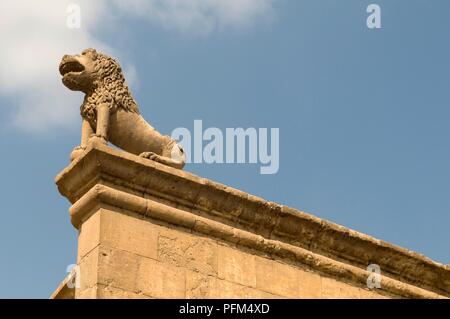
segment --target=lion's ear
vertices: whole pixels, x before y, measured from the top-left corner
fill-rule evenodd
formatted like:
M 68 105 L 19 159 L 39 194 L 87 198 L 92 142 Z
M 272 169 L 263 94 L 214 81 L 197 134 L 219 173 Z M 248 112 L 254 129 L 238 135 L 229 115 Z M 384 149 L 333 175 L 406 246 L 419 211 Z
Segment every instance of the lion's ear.
M 94 60 L 96 60 L 98 54 L 96 50 L 92 48 L 87 48 L 89 49 L 85 49 L 82 53 L 82 55 L 88 55 Z

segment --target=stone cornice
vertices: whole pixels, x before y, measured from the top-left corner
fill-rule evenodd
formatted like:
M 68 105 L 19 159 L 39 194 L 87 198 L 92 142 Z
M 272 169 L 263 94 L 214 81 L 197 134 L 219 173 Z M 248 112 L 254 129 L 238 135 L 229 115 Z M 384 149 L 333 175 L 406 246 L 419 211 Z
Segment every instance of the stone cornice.
M 68 283 L 72 281 L 73 279 L 72 274 L 68 274 L 54 291 L 51 295 L 49 299 L 74 299 L 75 295 L 75 289 L 69 288 Z
M 209 180 L 104 146 L 92 146 L 87 149 L 85 154 L 60 173 L 56 179 L 59 191 L 73 203 L 71 210 L 72 223 L 77 227 L 93 208 L 102 204 L 125 209 L 147 217 L 160 220 L 244 246 L 263 251 L 272 255 L 303 263 L 325 273 L 332 274 L 363 284 L 369 275 L 365 269 L 371 262 L 380 266 L 383 276 L 383 287 L 389 293 L 413 297 L 436 297 L 435 293 L 445 296 L 450 296 L 450 271 L 447 267 L 421 255 L 288 207 L 277 204 Z

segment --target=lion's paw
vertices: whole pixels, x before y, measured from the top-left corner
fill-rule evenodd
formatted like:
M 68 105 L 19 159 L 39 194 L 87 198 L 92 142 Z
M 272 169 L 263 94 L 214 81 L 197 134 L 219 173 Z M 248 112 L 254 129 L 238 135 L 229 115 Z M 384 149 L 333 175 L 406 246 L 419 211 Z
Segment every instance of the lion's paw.
M 73 161 L 82 155 L 85 149 L 86 148 L 84 148 L 80 146 L 76 146 L 72 151 L 70 155 L 70 159 L 71 163 Z
M 139 156 L 144 158 L 156 161 L 159 159 L 159 155 L 153 152 L 144 152 L 139 155 Z
M 91 144 L 97 145 L 100 144 L 107 145 L 108 143 L 107 139 L 104 137 L 96 134 L 92 134 L 89 138 L 88 143 Z

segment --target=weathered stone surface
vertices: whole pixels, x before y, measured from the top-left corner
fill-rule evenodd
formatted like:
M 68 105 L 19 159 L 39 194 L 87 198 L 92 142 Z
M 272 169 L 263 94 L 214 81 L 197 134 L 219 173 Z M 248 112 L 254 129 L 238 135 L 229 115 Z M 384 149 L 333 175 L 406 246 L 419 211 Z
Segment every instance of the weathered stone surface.
M 360 288 L 359 293 L 359 298 L 362 299 L 386 299 L 387 297 L 378 293 L 376 288 L 375 288 L 371 290 L 368 288 L 363 288 L 365 289 Z
M 102 245 L 130 252 L 145 257 L 156 259 L 158 255 L 157 249 L 158 245 L 158 228 L 149 222 L 121 213 L 102 209 L 101 212 L 100 238 Z
M 78 238 L 78 261 L 79 261 L 90 252 L 100 244 L 100 233 L 101 233 L 100 229 L 101 209 L 99 211 L 92 215 L 84 222 L 80 228 Z
M 98 299 L 99 297 L 98 291 L 98 287 L 96 284 L 95 286 L 84 289 L 77 289 L 76 292 L 75 299 Z
M 219 260 L 218 277 L 227 281 L 237 283 L 245 286 L 252 287 L 256 287 L 255 256 L 245 253 L 236 249 L 235 249 L 221 245 L 219 247 Z
M 185 298 L 185 291 L 186 277 L 184 268 L 176 267 L 169 265 L 147 258 L 142 258 L 139 266 L 136 286 L 138 291 L 148 296 L 155 298 Z
M 254 299 L 266 299 L 283 298 L 280 296 L 274 295 L 261 290 L 220 279 L 214 276 L 210 276 L 190 271 L 186 271 L 186 298 L 197 299 L 237 298 Z
M 299 291 L 298 296 L 301 298 L 314 299 L 322 297 L 322 283 L 321 276 L 315 273 L 308 271 L 298 270 L 298 285 Z
M 96 298 L 101 299 L 150 299 L 152 298 L 143 294 L 139 294 L 118 288 L 103 285 L 99 284 L 99 285 L 95 287 L 97 290 L 97 294 Z
M 326 277 L 322 277 L 322 298 L 331 298 L 333 299 L 338 298 L 353 299 L 357 299 L 362 298 L 363 289 L 347 284 L 331 278 Z M 375 292 L 371 292 L 373 296 L 377 294 Z M 382 298 L 379 294 L 377 298 Z M 369 294 L 366 295 L 369 296 Z
M 70 210 L 72 222 L 80 231 L 78 257 L 82 278 L 82 286 L 76 290 L 75 298 L 109 296 L 165 298 L 377 298 L 437 298 L 450 297 L 450 271 L 447 267 L 420 255 L 296 210 L 270 202 L 197 176 L 101 145 L 89 145 L 85 152 L 57 177 L 58 188 L 73 204 Z M 381 288 L 372 290 L 365 288 L 369 273 L 366 269 L 369 262 L 380 266 L 382 274 Z
M 80 256 L 78 261 L 79 271 L 79 281 L 80 285 L 79 289 L 76 289 L 76 295 L 79 291 L 83 291 L 93 287 L 98 283 L 99 279 L 98 280 L 99 262 L 99 246 L 93 249 L 81 258 Z
M 294 267 L 286 265 L 276 261 L 264 258 L 256 257 L 256 267 L 255 271 L 256 275 L 256 286 L 258 289 L 266 291 L 273 294 L 291 298 L 299 298 L 299 271 Z
M 78 255 L 80 259 L 101 243 L 105 246 L 131 252 L 149 258 L 157 259 L 158 232 L 158 228 L 146 221 L 119 212 L 106 209 L 99 209 L 96 213 L 92 215 L 83 223 L 79 233 L 78 244 Z
M 147 259 L 126 251 L 105 247 L 100 244 L 98 254 L 98 266 L 97 283 L 113 287 L 132 292 L 137 291 L 137 284 L 140 267 L 140 261 Z
M 215 284 L 213 291 L 213 298 L 224 298 L 228 299 L 229 298 L 258 299 L 265 298 L 269 299 L 276 298 L 276 296 L 270 294 L 260 290 L 230 282 L 224 280 L 216 279 Z
M 186 298 L 197 299 L 214 298 L 214 294 L 213 287 L 215 287 L 217 277 L 213 276 L 210 276 L 196 272 L 190 271 L 186 271 Z
M 92 287 L 82 290 L 77 291 L 76 299 L 150 299 L 152 298 L 143 294 L 139 294 L 110 286 L 107 286 L 102 284 L 98 284 Z
M 218 251 L 217 242 L 202 236 L 188 234 L 178 231 L 174 231 L 166 228 L 161 231 L 158 242 L 158 258 L 161 262 L 170 264 L 206 274 L 211 275 L 217 275 Z

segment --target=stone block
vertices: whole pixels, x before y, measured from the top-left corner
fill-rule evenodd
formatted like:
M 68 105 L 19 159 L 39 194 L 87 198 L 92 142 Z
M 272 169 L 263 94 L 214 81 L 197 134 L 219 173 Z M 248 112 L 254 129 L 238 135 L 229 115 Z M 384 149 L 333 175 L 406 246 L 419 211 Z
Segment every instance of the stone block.
M 110 286 L 98 285 L 97 292 L 97 298 L 100 299 L 151 299 L 150 297 L 143 294 L 139 294 Z
M 185 297 L 191 299 L 197 299 L 214 298 L 214 294 L 213 289 L 217 280 L 217 277 L 210 276 L 196 272 L 190 271 L 186 271 L 186 293 Z
M 148 221 L 118 212 L 103 209 L 101 210 L 100 241 L 102 245 L 130 252 L 142 256 L 157 259 L 158 230 L 159 227 L 152 224 Z
M 360 288 L 358 287 L 352 286 L 343 282 L 327 277 L 322 277 L 322 298 L 329 299 L 360 299 Z
M 169 265 L 147 258 L 142 258 L 139 267 L 137 281 L 138 292 L 154 298 L 166 298 L 170 299 L 175 298 L 185 298 L 185 290 L 186 284 L 185 269 Z
M 320 275 L 309 271 L 298 270 L 299 290 L 298 298 L 306 298 L 310 299 L 321 298 L 322 290 L 322 281 Z
M 100 244 L 103 246 L 119 249 L 142 256 L 157 259 L 157 251 L 158 227 L 149 222 L 123 213 L 101 208 L 94 214 L 89 217 L 81 226 L 78 241 L 78 258 L 79 260 L 91 250 Z
M 219 251 L 218 258 L 218 278 L 250 287 L 256 287 L 255 257 L 255 256 L 241 251 L 235 248 L 219 245 L 218 250 Z
M 359 291 L 359 298 L 362 299 L 387 299 L 387 297 L 378 293 L 378 289 L 360 288 Z
M 93 249 L 99 245 L 100 241 L 100 231 L 101 209 L 88 218 L 82 225 L 80 228 L 78 236 L 78 262 L 87 254 L 93 250 Z
M 297 298 L 299 295 L 299 277 L 298 270 L 294 267 L 269 259 L 260 257 L 256 257 L 256 288 L 280 296 L 292 298 Z
M 97 286 L 95 286 L 82 290 L 76 290 L 75 299 L 97 299 L 98 297 L 97 290 Z
M 77 290 L 83 291 L 89 288 L 93 287 L 98 283 L 99 251 L 99 246 L 98 246 L 92 250 L 84 256 L 81 260 L 78 265 L 79 269 L 79 280 L 80 286 Z
M 158 259 L 159 261 L 188 269 L 210 275 L 217 275 L 218 253 L 218 247 L 217 242 L 208 238 L 196 235 L 192 235 L 181 231 L 162 228 L 158 241 Z
M 267 299 L 280 298 L 280 297 L 260 290 L 224 280 L 212 276 L 208 276 L 203 274 L 190 271 L 186 271 L 186 298 L 196 299 L 221 298 L 225 298 L 232 299 L 236 298 L 253 299 Z
M 97 283 L 102 284 L 106 286 L 110 286 L 132 292 L 136 292 L 138 290 L 137 285 L 137 280 L 140 263 L 140 261 L 146 259 L 146 258 L 137 255 L 129 252 L 117 249 L 99 246 L 98 263 L 98 278 Z

